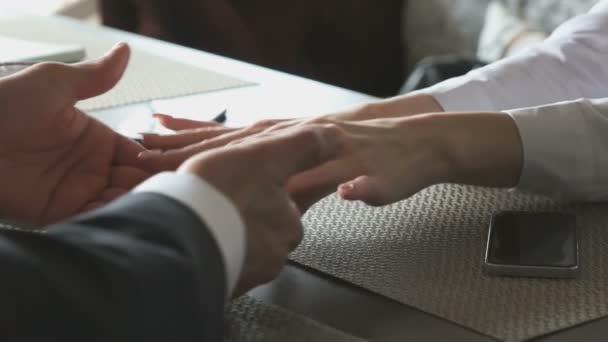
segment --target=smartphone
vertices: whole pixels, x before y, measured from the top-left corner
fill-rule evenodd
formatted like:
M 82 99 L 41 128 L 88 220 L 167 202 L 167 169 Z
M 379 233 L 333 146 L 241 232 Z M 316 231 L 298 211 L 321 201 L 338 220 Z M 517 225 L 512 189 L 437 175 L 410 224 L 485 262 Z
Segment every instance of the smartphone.
M 574 278 L 578 275 L 579 267 L 579 249 L 577 235 L 576 218 L 573 214 L 559 213 L 547 213 L 515 212 L 511 211 L 496 213 L 492 218 L 488 233 L 483 269 L 488 275 L 523 277 Z

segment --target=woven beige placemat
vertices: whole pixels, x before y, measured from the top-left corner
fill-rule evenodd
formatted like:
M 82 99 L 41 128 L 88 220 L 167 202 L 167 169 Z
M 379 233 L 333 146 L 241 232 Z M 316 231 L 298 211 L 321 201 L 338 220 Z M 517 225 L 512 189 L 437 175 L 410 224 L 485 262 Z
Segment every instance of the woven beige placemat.
M 608 205 L 586 205 L 561 208 L 548 200 L 512 192 L 460 186 L 441 185 L 428 189 L 408 200 L 387 207 L 373 208 L 361 204 L 342 201 L 334 196 L 328 198 L 310 210 L 305 217 L 305 240 L 292 256 L 294 260 L 404 303 L 499 339 L 517 341 L 545 334 L 608 315 Z M 481 264 L 488 225 L 492 214 L 501 210 L 526 210 L 530 211 L 563 210 L 576 213 L 580 235 L 580 277 L 575 280 L 557 280 L 490 277 L 482 274 Z
M 266 304 L 246 296 L 235 300 L 226 310 L 226 323 L 225 330 L 226 340 L 232 342 L 323 342 L 327 341 L 336 342 L 363 342 L 364 340 L 356 338 L 312 320 L 276 306 Z
M 80 102 L 77 107 L 87 110 L 95 110 L 147 101 L 155 99 L 161 99 L 252 85 L 252 83 L 230 77 L 208 70 L 161 57 L 133 48 L 129 66 L 123 78 L 115 88 L 103 95 L 95 98 Z M 117 41 L 92 35 L 88 30 L 79 31 L 71 29 L 71 25 L 62 25 L 56 22 L 42 21 L 32 17 L 25 16 L 17 19 L 0 20 L 0 34 L 17 38 L 42 42 L 76 44 L 86 47 L 87 59 L 99 57 L 109 50 Z

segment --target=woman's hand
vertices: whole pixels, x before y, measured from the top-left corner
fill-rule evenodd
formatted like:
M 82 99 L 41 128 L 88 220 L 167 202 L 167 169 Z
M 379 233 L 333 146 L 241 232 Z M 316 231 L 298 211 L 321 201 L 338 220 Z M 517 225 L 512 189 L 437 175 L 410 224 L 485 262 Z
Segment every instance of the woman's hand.
M 41 224 L 55 222 L 85 210 L 100 206 L 121 195 L 150 175 L 137 166 L 137 154 L 144 150 L 141 146 L 127 139 L 74 107 L 77 101 L 101 94 L 113 87 L 121 77 L 129 59 L 129 48 L 124 44 L 118 46 L 100 60 L 72 65 L 49 63 L 39 64 L 13 75 L 0 79 L 0 175 L 0 213 L 3 217 Z
M 408 118 L 372 120 L 353 123 L 335 123 L 343 132 L 341 151 L 337 159 L 321 166 L 293 177 L 288 184 L 290 192 L 304 210 L 337 188 L 339 196 L 347 200 L 359 200 L 371 205 L 386 205 L 409 197 L 429 186 L 440 183 L 456 183 L 496 187 L 514 187 L 518 182 L 523 162 L 522 146 L 517 128 L 512 118 L 505 113 L 442 113 L 413 116 Z
M 248 136 L 267 135 L 295 125 L 322 124 L 334 125 L 343 133 L 341 149 L 338 159 L 308 172 L 296 176 L 288 182 L 290 191 L 303 210 L 335 190 L 346 200 L 360 200 L 373 205 L 384 205 L 406 198 L 433 184 L 449 182 L 501 187 L 516 186 L 521 172 L 523 154 L 518 131 L 514 122 L 508 115 L 501 113 L 434 113 L 385 119 L 344 121 L 328 116 L 308 120 L 268 121 L 240 130 L 228 129 L 216 124 L 205 124 L 164 117 L 160 119 L 166 126 L 175 128 L 201 126 L 173 136 L 153 136 L 153 140 L 161 146 L 172 140 L 176 146 L 205 136 L 207 139 L 186 147 L 144 154 L 145 161 L 158 167 L 172 167 L 191 155 L 209 149 L 246 141 Z
M 288 184 L 289 191 L 303 211 L 320 199 L 337 190 L 340 196 L 347 200 L 360 200 L 372 205 L 384 205 L 406 198 L 433 184 L 449 182 L 501 187 L 510 187 L 516 185 L 521 171 L 523 155 L 518 131 L 511 117 L 502 113 L 436 113 L 399 118 L 356 121 L 337 121 L 327 117 L 306 121 L 276 123 L 253 136 L 272 135 L 290 125 L 324 124 L 334 126 L 341 132 L 339 153 L 335 160 L 293 177 Z M 209 148 L 214 144 L 221 146 L 247 141 L 247 130 L 237 130 L 205 141 L 195 147 L 165 152 L 158 160 L 175 155 L 188 155 L 190 148 Z M 222 130 L 221 126 L 213 125 L 202 129 L 211 130 Z
M 150 168 L 158 171 L 167 170 L 174 170 L 184 161 L 195 154 L 232 143 L 254 135 L 286 129 L 298 125 L 304 125 L 312 123 L 335 122 L 355 122 L 373 119 L 405 117 L 423 113 L 443 111 L 441 107 L 433 97 L 427 95 L 403 96 L 402 97 L 370 103 L 345 111 L 309 119 L 264 120 L 250 126 L 242 128 L 229 128 L 211 121 L 199 121 L 177 118 L 164 114 L 155 115 L 162 125 L 177 132 L 173 135 L 143 134 L 143 145 L 150 150 L 141 154 L 142 162 Z

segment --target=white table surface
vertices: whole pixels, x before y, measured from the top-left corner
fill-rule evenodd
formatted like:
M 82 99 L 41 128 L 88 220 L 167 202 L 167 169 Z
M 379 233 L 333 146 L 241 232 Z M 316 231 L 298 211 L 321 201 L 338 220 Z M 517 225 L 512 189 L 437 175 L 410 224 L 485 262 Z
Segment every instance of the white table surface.
M 159 101 L 153 101 L 132 105 L 90 112 L 91 115 L 122 133 L 130 135 L 138 132 L 156 130 L 157 126 L 151 118 L 152 112 L 161 112 L 177 116 L 204 120 L 210 119 L 223 110 L 228 108 L 228 120 L 226 124 L 230 126 L 243 126 L 263 119 L 314 116 L 338 111 L 372 99 L 372 97 L 359 93 L 228 58 L 109 28 L 85 23 L 69 18 L 56 16 L 42 17 L 38 20 L 70 30 L 89 32 L 91 36 L 127 42 L 134 48 L 138 48 L 157 55 L 218 72 L 230 76 L 257 84 L 247 87 L 200 94 Z M 2 12 L 0 19 L 13 19 L 24 14 Z

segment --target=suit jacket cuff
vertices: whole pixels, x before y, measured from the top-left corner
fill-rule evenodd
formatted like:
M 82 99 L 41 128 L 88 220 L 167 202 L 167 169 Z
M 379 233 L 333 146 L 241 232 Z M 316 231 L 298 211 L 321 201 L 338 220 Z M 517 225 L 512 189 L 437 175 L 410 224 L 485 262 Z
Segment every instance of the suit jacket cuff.
M 231 201 L 219 191 L 198 176 L 185 173 L 165 172 L 154 176 L 144 182 L 134 189 L 133 192 L 149 192 L 158 193 L 169 197 L 181 203 L 192 210 L 209 228 L 221 251 L 227 276 L 227 295 L 230 296 L 234 290 L 239 278 L 245 254 L 246 243 L 245 238 L 245 227 L 237 209 Z

